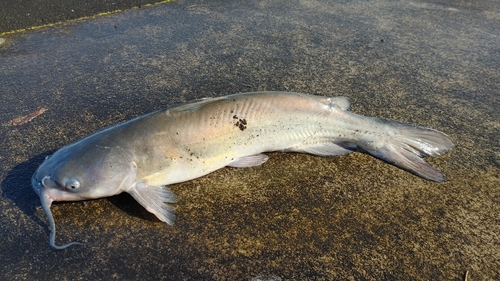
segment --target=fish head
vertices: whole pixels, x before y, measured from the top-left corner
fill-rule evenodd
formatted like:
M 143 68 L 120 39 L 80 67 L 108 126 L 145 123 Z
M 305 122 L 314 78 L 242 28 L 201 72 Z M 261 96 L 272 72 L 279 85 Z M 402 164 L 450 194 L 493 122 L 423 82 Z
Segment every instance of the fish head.
M 56 231 L 55 224 L 50 208 L 53 201 L 76 201 L 100 198 L 115 195 L 127 190 L 134 184 L 137 173 L 137 167 L 129 150 L 116 146 L 107 146 L 95 141 L 97 138 L 90 137 L 65 147 L 55 152 L 52 156 L 48 156 L 32 176 L 32 187 L 39 196 L 43 210 L 46 214 L 51 231 L 49 239 L 49 243 L 53 249 L 63 249 L 73 245 L 86 245 L 79 242 L 72 242 L 61 245 L 56 245 L 55 240 Z
M 45 197 L 49 206 L 52 201 L 76 201 L 100 198 L 118 194 L 126 190 L 131 186 L 135 180 L 137 168 L 130 153 L 119 147 L 111 147 L 92 145 L 83 145 L 79 142 L 61 149 L 51 156 L 47 157 L 37 170 L 32 177 L 32 185 L 35 191 L 41 198 Z

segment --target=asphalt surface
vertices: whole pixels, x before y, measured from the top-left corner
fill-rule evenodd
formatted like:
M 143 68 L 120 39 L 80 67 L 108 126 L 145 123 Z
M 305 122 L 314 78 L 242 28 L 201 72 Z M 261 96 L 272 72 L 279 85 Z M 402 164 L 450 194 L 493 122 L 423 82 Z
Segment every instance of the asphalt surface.
M 33 8 L 3 5 L 0 42 L 0 135 L 0 184 L 0 280 L 117 279 L 216 280 L 464 280 L 467 272 L 469 280 L 500 280 L 500 140 L 500 3 L 496 1 L 312 1 L 186 1 L 149 6 L 136 2 L 126 6 L 105 2 L 99 5 L 77 3 L 70 7 L 52 2 Z M 161 223 L 126 194 L 88 202 L 87 207 L 78 202 L 52 205 L 58 231 L 57 242 L 84 241 L 95 245 L 55 251 L 48 246 L 48 226 L 37 196 L 29 181 L 37 166 L 55 150 L 100 129 L 146 113 L 197 98 L 260 90 L 282 90 L 324 95 L 345 95 L 353 102 L 351 110 L 359 114 L 388 118 L 438 129 L 448 134 L 456 146 L 446 155 L 428 161 L 447 175 L 446 183 L 429 182 L 364 154 L 356 153 L 343 157 L 325 158 L 299 154 L 273 153 L 263 166 L 246 169 L 226 168 L 199 179 L 170 186 L 181 201 L 175 205 L 178 216 L 174 227 Z M 20 119 L 44 107 L 48 110 L 28 122 L 14 126 Z
M 151 1 L 137 0 L 131 1 L 127 0 L 111 1 L 97 1 L 93 0 L 87 1 L 46 0 L 34 1 L 26 1 L 4 0 L 0 8 L 0 35 L 23 32 L 28 30 L 51 26 L 56 24 L 80 19 L 82 20 L 99 15 L 103 16 L 108 14 L 115 13 L 130 9 L 147 7 L 151 5 L 163 3 L 172 1 Z

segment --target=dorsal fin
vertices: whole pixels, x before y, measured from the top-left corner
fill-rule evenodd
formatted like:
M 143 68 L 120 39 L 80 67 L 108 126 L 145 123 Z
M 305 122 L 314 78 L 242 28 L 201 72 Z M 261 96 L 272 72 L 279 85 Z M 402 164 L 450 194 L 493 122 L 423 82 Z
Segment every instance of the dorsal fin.
M 175 112 L 194 111 L 203 106 L 204 105 L 221 100 L 226 99 L 228 98 L 224 96 L 223 97 L 211 98 L 204 98 L 193 101 L 195 102 L 191 102 L 182 105 L 167 109 L 167 111 L 171 112 Z

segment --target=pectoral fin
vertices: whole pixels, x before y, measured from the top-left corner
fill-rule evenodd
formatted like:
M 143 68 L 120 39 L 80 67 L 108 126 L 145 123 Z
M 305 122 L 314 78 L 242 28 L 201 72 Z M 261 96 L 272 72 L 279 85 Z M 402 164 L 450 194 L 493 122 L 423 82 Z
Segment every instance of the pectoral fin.
M 177 199 L 174 193 L 168 188 L 164 186 L 156 186 L 148 185 L 142 182 L 137 182 L 128 192 L 131 196 L 147 210 L 155 215 L 158 219 L 171 225 L 175 222 L 175 212 L 173 208 L 165 203 L 177 203 Z

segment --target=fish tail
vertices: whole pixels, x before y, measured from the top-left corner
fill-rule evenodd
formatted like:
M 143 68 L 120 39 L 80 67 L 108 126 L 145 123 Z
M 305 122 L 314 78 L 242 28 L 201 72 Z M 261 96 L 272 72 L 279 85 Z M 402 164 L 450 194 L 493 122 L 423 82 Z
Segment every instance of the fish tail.
M 453 147 L 453 143 L 446 134 L 433 129 L 407 124 L 392 120 L 384 119 L 379 119 L 384 123 L 388 124 L 392 131 L 396 133 L 387 140 L 383 142 L 386 144 L 376 148 L 370 147 L 364 147 L 360 145 L 363 150 L 376 157 L 405 170 L 423 178 L 438 182 L 446 181 L 444 175 L 430 164 L 424 161 L 423 157 L 432 156 L 430 157 L 438 156 L 443 154 Z

